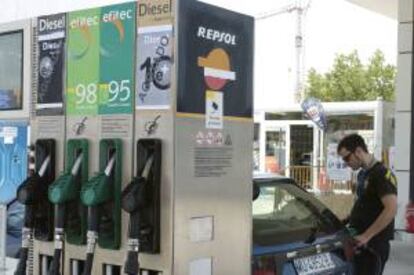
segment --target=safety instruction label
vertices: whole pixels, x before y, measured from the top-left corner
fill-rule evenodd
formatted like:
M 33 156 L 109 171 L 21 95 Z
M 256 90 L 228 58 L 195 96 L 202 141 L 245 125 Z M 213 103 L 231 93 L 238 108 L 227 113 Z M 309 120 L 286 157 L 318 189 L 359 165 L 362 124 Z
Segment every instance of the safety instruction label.
M 230 145 L 225 147 L 194 147 L 194 177 L 198 178 L 203 177 L 222 177 L 227 175 L 233 168 L 233 149 Z
M 16 127 L 0 127 L 0 138 L 2 137 L 4 140 L 4 144 L 13 144 L 14 142 L 14 140 L 17 136 L 18 132 L 18 128 Z

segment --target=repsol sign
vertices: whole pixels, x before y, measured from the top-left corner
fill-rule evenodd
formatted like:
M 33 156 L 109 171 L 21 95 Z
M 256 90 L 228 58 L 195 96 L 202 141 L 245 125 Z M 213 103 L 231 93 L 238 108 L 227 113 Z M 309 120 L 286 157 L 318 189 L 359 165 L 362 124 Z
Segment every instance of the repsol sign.
M 197 37 L 212 41 L 224 43 L 230 45 L 236 45 L 237 43 L 236 39 L 236 35 L 230 33 L 217 30 L 211 28 L 207 28 L 203 26 L 199 26 L 197 32 Z
M 145 3 L 140 2 L 139 4 L 138 2 L 138 16 L 142 17 L 145 16 L 157 16 L 171 14 L 172 9 L 171 5 L 171 0 L 167 1 L 149 1 Z

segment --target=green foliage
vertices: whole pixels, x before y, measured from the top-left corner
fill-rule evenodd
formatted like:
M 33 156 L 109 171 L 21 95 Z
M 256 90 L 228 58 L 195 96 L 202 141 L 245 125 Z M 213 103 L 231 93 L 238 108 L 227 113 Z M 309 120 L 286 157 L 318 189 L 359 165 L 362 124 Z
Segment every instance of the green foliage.
M 385 59 L 383 54 L 379 49 L 374 53 L 370 59 L 367 65 L 362 64 L 356 50 L 355 50 L 348 55 L 340 54 L 336 56 L 332 70 L 324 74 L 320 74 L 313 68 L 309 70 L 307 84 L 305 90 L 306 97 L 311 96 L 326 102 L 337 101 L 362 101 L 375 100 L 380 97 L 387 101 L 394 101 L 396 68 L 393 65 L 385 64 Z

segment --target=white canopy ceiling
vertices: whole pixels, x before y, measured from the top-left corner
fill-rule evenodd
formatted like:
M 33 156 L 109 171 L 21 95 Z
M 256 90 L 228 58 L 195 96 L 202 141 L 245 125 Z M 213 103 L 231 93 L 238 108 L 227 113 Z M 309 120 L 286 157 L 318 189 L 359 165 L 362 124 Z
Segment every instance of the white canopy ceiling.
M 373 11 L 384 15 L 391 18 L 396 19 L 398 18 L 398 0 L 346 0 L 352 3 L 356 4 L 362 7 L 369 9 Z

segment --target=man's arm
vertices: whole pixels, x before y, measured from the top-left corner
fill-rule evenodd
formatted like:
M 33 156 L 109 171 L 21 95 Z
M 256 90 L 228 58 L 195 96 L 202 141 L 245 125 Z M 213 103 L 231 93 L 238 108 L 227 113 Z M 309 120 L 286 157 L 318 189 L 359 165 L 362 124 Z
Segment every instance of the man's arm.
M 373 224 L 370 225 L 366 231 L 359 235 L 354 237 L 357 241 L 357 246 L 362 246 L 367 244 L 371 238 L 372 238 L 380 232 L 391 223 L 395 216 L 397 211 L 397 196 L 394 194 L 387 194 L 381 198 L 382 203 L 384 208 Z

